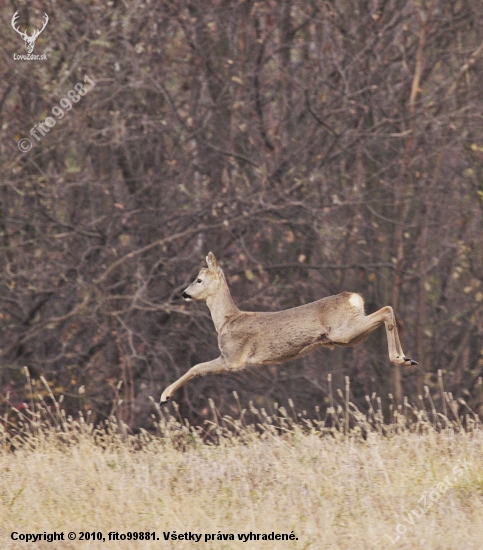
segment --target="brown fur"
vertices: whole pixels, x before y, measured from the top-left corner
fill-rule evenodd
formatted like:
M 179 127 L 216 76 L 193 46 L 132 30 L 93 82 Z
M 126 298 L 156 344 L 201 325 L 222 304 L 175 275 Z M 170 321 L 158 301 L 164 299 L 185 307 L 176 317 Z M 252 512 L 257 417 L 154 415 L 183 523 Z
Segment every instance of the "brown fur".
M 201 270 L 197 278 L 183 293 L 184 299 L 207 301 L 218 336 L 218 343 L 221 354 L 217 359 L 196 365 L 164 391 L 161 397 L 161 403 L 166 402 L 176 390 L 192 378 L 209 373 L 240 369 L 250 365 L 268 365 L 277 364 L 301 357 L 322 346 L 331 348 L 335 345 L 352 346 L 364 339 L 378 327 L 385 323 L 390 361 L 396 364 L 417 364 L 403 354 L 392 307 L 386 306 L 371 315 L 365 315 L 362 296 L 356 293 L 344 292 L 298 307 L 277 312 L 241 312 L 233 302 L 225 277 L 214 255 L 210 252 L 206 259 L 208 267 Z

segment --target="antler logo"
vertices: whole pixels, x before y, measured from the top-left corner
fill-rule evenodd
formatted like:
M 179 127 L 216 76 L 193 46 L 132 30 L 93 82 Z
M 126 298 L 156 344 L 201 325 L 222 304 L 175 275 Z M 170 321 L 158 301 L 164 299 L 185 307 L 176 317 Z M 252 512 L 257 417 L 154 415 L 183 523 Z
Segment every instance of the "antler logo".
M 19 33 L 25 42 L 25 45 L 27 53 L 30 54 L 33 52 L 36 40 L 40 34 L 45 28 L 49 20 L 48 14 L 44 13 L 44 24 L 40 30 L 35 30 L 31 36 L 30 36 L 25 32 L 20 31 L 18 27 L 17 20 L 19 16 L 18 9 L 13 16 L 11 23 L 14 30 Z

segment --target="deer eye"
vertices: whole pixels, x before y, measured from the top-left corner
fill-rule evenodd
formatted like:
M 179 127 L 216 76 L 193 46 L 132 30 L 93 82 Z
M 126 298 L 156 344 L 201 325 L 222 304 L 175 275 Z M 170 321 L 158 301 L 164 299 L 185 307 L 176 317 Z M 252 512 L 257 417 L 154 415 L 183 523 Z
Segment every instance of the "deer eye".
M 202 283 L 202 280 L 201 279 L 197 279 L 196 283 L 197 282 L 198 283 Z

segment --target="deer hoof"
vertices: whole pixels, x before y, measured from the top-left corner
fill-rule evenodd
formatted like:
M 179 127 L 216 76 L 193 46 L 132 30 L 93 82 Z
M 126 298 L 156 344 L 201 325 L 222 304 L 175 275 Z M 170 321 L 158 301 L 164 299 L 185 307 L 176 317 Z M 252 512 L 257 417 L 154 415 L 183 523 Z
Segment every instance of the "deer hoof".
M 418 365 L 418 361 L 417 363 L 416 361 L 409 358 L 405 356 L 404 355 L 404 360 L 405 362 L 410 364 L 411 365 Z
M 162 396 L 159 403 L 161 405 L 167 404 L 166 403 L 169 401 L 170 397 L 168 397 L 163 400 Z

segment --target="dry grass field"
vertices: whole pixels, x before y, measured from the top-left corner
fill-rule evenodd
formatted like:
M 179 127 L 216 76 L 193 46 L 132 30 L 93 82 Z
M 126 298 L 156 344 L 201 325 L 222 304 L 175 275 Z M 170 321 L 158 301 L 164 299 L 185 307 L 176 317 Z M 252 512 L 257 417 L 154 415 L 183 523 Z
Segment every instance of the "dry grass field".
M 242 413 L 237 420 L 218 417 L 213 407 L 213 422 L 204 429 L 189 427 L 158 409 L 157 434 L 129 434 L 123 425 L 115 420 L 97 429 L 85 421 L 66 418 L 57 402 L 53 413 L 33 403 L 35 411 L 9 412 L 0 424 L 0 549 L 156 549 L 160 548 L 267 549 L 481 549 L 483 542 L 483 431 L 476 416 L 467 416 L 464 430 L 460 420 L 434 416 L 421 410 L 409 420 L 409 405 L 388 424 L 382 424 L 380 413 L 371 409 L 364 416 L 349 405 L 329 410 L 325 420 L 308 421 L 280 408 L 270 417 L 262 411 L 252 411 L 259 419 L 258 425 L 245 425 Z M 64 541 L 49 541 L 43 539 L 54 533 L 63 533 Z M 132 540 L 141 532 L 149 532 L 151 540 Z M 26 535 L 42 535 L 36 539 L 25 542 Z M 92 541 L 92 532 L 106 540 Z M 67 540 L 70 532 L 76 533 L 76 541 Z M 292 537 L 282 541 L 275 536 L 284 534 Z

